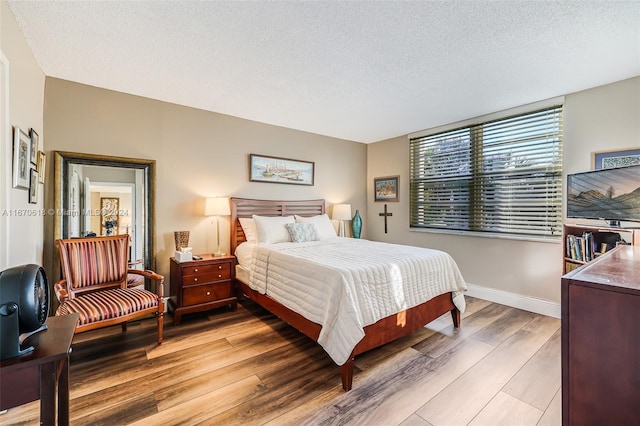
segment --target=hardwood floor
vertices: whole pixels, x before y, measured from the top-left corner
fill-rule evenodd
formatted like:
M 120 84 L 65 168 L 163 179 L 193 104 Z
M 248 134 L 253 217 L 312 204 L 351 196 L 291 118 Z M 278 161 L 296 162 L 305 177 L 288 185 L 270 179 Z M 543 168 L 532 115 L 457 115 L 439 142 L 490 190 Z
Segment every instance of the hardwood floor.
M 450 314 L 445 315 L 412 335 L 357 357 L 353 388 L 349 393 L 342 392 L 339 369 L 318 345 L 250 301 L 243 301 L 234 313 L 227 308 L 184 316 L 180 327 L 165 320 L 165 340 L 161 346 L 156 346 L 153 319 L 130 323 L 127 333 L 122 333 L 119 326 L 79 334 L 74 338 L 70 371 L 71 425 L 234 425 L 400 425 L 404 426 L 455 425 L 561 425 L 560 320 L 547 317 L 468 297 L 461 330 L 453 329 Z M 12 409 L 0 416 L 0 424 L 38 424 L 39 405 L 37 401 Z

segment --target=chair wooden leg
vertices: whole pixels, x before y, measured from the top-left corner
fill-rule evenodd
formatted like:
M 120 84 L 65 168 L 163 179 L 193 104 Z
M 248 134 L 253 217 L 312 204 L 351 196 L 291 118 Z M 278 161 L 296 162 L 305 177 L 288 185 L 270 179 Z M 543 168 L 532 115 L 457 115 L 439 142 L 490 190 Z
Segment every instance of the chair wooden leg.
M 127 330 L 127 322 L 123 322 L 122 324 L 121 322 L 121 327 L 123 332 L 126 332 Z
M 157 340 L 158 344 L 161 344 L 163 340 L 163 322 L 164 312 L 162 311 L 158 313 L 157 318 L 158 335 L 158 339 Z

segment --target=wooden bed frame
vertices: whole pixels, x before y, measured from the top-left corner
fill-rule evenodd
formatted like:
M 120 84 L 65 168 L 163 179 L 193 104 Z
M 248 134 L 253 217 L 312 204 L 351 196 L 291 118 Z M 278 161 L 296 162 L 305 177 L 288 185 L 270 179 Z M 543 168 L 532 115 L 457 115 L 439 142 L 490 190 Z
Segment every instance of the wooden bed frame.
M 346 363 L 341 366 L 342 386 L 345 391 L 349 391 L 352 386 L 355 356 L 369 350 L 393 341 L 410 334 L 416 331 L 435 319 L 448 312 L 452 315 L 453 323 L 456 328 L 460 328 L 460 312 L 453 303 L 452 293 L 445 293 L 417 306 L 393 315 L 383 318 L 377 322 L 364 328 L 365 336 L 355 347 Z M 246 239 L 238 218 L 249 218 L 253 215 L 270 216 L 283 216 L 290 215 L 313 216 L 325 213 L 325 200 L 285 201 L 263 200 L 236 198 L 231 198 L 231 253 L 234 253 L 237 246 Z M 236 279 L 239 294 L 243 294 L 307 336 L 316 341 L 321 329 L 320 325 L 307 319 L 276 301 L 270 297 L 253 290 L 246 284 Z

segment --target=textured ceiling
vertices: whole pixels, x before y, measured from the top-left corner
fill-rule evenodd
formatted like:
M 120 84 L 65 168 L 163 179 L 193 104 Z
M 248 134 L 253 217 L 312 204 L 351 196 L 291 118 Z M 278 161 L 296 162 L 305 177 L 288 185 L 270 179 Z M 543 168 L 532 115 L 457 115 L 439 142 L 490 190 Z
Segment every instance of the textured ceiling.
M 640 1 L 509 1 L 314 1 L 225 2 L 201 1 L 121 1 L 8 1 L 9 6 L 45 75 L 281 126 L 365 143 L 373 142 L 565 94 L 640 75 Z

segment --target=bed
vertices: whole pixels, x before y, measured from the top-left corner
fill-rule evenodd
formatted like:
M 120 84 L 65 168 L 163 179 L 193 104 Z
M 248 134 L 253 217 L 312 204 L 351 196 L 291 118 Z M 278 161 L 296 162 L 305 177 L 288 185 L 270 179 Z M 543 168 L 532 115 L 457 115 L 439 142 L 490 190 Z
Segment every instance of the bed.
M 265 270 L 275 276 L 281 273 L 296 278 L 296 268 L 311 267 L 317 284 L 326 277 L 327 287 L 339 289 L 345 286 L 332 283 L 345 279 L 339 269 L 314 258 L 305 261 L 299 253 L 333 252 L 338 249 L 354 252 L 360 247 L 382 245 L 378 250 L 389 250 L 392 245 L 335 237 L 336 241 L 330 240 L 303 244 L 287 243 L 272 245 L 257 244 L 251 250 L 255 254 L 250 267 L 241 260 L 237 267 L 236 282 L 239 293 L 249 298 L 315 341 L 320 343 L 341 369 L 342 387 L 346 392 L 352 388 L 355 356 L 362 353 L 412 333 L 449 311 L 456 328 L 460 327 L 460 314 L 465 305 L 462 292 L 466 287 L 453 260 L 445 253 L 436 251 L 441 258 L 450 258 L 454 284 L 442 283 L 446 287 L 452 288 L 448 291 L 429 289 L 432 294 L 427 301 L 412 302 L 407 308 L 389 313 L 390 308 L 383 306 L 374 309 L 374 322 L 366 315 L 360 312 L 352 313 L 347 303 L 339 303 L 345 299 L 344 292 L 331 299 L 346 307 L 331 308 L 338 319 L 343 315 L 366 324 L 349 344 L 327 345 L 327 330 L 333 330 L 334 326 L 322 321 L 288 301 L 286 296 L 289 287 L 278 288 L 271 281 L 262 283 L 260 266 L 263 262 Z M 294 216 L 304 219 L 317 218 L 325 214 L 325 200 L 283 201 L 231 198 L 231 252 L 236 253 L 248 246 L 247 239 L 240 221 L 257 216 L 277 219 Z M 300 275 L 299 283 L 306 282 L 310 277 Z M 395 259 L 404 259 L 405 253 L 400 253 Z M 363 295 L 348 296 L 360 300 Z M 432 251 L 428 249 L 412 248 L 419 251 Z M 375 313 L 380 317 L 380 312 L 386 312 L 385 316 L 378 318 Z M 371 302 L 370 306 L 378 306 L 378 302 Z M 257 268 L 249 273 L 246 268 Z M 342 244 L 348 244 L 347 248 L 342 248 Z M 296 281 L 290 278 L 282 281 Z M 409 246 L 396 246 L 401 249 Z M 354 326 L 346 326 L 347 330 Z

